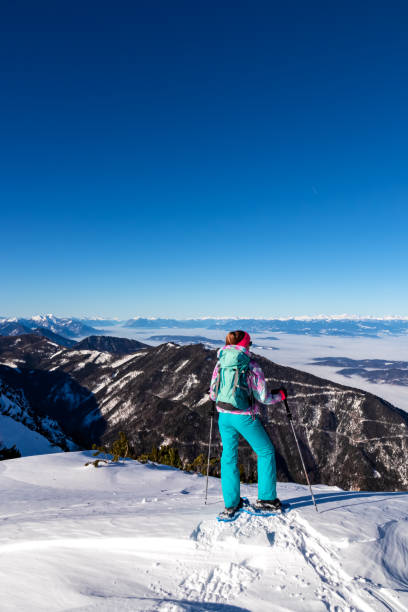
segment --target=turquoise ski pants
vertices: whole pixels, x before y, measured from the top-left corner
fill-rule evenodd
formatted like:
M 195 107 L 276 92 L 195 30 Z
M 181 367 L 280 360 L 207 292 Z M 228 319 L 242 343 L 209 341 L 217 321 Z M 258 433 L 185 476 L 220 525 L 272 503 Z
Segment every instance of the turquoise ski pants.
M 276 468 L 274 447 L 259 418 L 254 418 L 250 415 L 244 415 L 220 412 L 218 424 L 223 446 L 221 461 L 221 481 L 225 507 L 230 508 L 238 505 L 240 498 L 240 474 L 238 466 L 238 452 L 239 434 L 244 437 L 257 455 L 258 477 L 258 498 L 266 500 L 276 499 Z

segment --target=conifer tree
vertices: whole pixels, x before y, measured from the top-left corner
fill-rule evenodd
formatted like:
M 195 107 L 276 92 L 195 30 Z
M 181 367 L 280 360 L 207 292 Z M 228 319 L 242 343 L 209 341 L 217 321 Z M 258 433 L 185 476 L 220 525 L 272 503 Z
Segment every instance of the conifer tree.
M 0 461 L 3 460 L 18 458 L 22 456 L 20 451 L 17 448 L 15 444 L 11 447 L 0 446 Z
M 93 461 L 85 463 L 85 467 L 91 464 L 98 468 L 100 463 L 116 463 L 122 458 L 126 458 L 129 456 L 130 448 L 129 442 L 125 433 L 121 431 L 118 438 L 112 442 L 111 446 L 98 446 L 95 444 L 91 447 L 95 451 L 93 456 L 99 458 Z M 102 457 L 98 457 L 100 455 L 105 455 Z

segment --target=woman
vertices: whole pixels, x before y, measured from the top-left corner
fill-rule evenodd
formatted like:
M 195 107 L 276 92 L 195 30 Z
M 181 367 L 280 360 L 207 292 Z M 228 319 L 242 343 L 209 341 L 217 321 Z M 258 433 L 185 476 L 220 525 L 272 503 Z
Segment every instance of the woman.
M 244 437 L 258 456 L 258 498 L 255 507 L 275 511 L 281 510 L 282 506 L 276 494 L 276 468 L 274 448 L 259 418 L 259 403 L 270 405 L 286 399 L 286 390 L 282 388 L 272 394 L 267 393 L 265 378 L 262 369 L 251 357 L 249 349 L 252 343 L 249 334 L 241 330 L 228 332 L 226 339 L 226 345 L 218 351 L 218 360 L 211 379 L 210 396 L 216 404 L 219 415 L 219 427 L 223 448 L 221 460 L 221 480 L 225 509 L 220 516 L 231 518 L 243 503 L 240 497 L 240 475 L 238 465 L 238 452 L 239 434 Z

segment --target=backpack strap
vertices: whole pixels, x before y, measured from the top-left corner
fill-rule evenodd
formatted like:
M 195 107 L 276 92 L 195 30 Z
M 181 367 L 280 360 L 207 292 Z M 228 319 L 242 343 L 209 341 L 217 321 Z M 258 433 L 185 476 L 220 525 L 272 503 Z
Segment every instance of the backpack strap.
M 218 371 L 215 386 L 215 401 L 217 400 L 219 389 L 221 377 L 221 367 L 219 362 L 217 363 L 218 369 Z
M 237 387 L 240 385 L 238 385 L 239 381 L 239 372 L 237 367 L 235 370 L 234 382 L 233 389 L 233 394 L 235 395 Z

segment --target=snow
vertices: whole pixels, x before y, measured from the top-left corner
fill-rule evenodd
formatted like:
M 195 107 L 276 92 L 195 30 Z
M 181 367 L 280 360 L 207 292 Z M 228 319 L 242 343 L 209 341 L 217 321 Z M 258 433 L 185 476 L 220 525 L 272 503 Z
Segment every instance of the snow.
M 113 391 L 117 391 L 125 386 L 133 379 L 143 374 L 145 372 L 142 370 L 134 370 L 122 376 L 119 380 L 112 383 L 110 385 L 107 389 L 108 394 Z
M 133 354 L 127 355 L 124 357 L 110 364 L 110 368 L 111 366 L 113 368 L 118 367 L 134 358 L 136 355 L 134 352 Z M 140 354 L 137 354 L 137 356 L 140 356 Z
M 93 457 L 91 451 L 29 457 L 0 463 L 0 556 L 0 588 L 2 595 L 2 612 L 39 611 L 126 611 L 133 610 L 168 612 L 197 611 L 254 612 L 294 610 L 303 612 L 384 611 L 406 612 L 408 605 L 408 493 L 345 492 L 335 487 L 314 486 L 320 513 L 315 513 L 306 486 L 294 484 L 278 484 L 278 495 L 293 505 L 288 515 L 264 518 L 241 515 L 234 523 L 216 523 L 215 516 L 223 506 L 219 479 L 210 478 L 208 504 L 203 505 L 205 478 L 167 467 L 130 461 L 95 468 L 83 465 Z M 256 485 L 242 486 L 242 493 L 256 498 Z
M 180 393 L 179 393 L 171 399 L 175 401 L 185 398 L 189 392 L 192 387 L 199 384 L 199 381 L 197 375 L 193 373 L 188 376 L 187 380 L 182 389 Z
M 122 422 L 126 423 L 126 420 L 131 417 L 134 413 L 135 407 L 134 402 L 130 400 L 126 400 L 121 402 L 121 407 L 116 413 L 111 416 L 110 421 L 113 427 L 114 426 Z M 103 414 L 107 413 L 106 412 L 104 407 Z
M 104 376 L 100 378 L 99 383 L 96 387 L 92 389 L 93 394 L 97 394 L 98 392 L 109 384 L 111 380 L 111 376 L 110 375 L 108 376 Z
M 74 369 L 77 370 L 81 369 L 91 362 L 99 364 L 108 363 L 112 360 L 112 356 L 110 353 L 97 351 L 93 350 L 87 350 L 83 349 L 85 350 L 74 351 L 79 355 L 86 357 L 84 361 L 77 363 Z M 69 354 L 72 355 L 73 351 Z
M 42 321 L 46 321 L 48 317 L 49 318 L 52 318 L 52 315 L 34 315 L 32 318 L 33 321 L 41 322 Z
M 112 359 L 112 354 L 111 354 L 107 352 L 99 352 L 99 353 L 98 357 L 94 360 L 94 362 L 99 364 L 104 363 L 109 363 Z
M 209 393 L 206 393 L 197 403 L 196 405 L 197 407 L 202 405 L 205 404 L 210 401 L 210 397 Z
M 12 361 L 8 360 L 2 360 L 0 361 L 0 365 L 4 365 L 9 367 L 14 368 L 19 371 L 19 367 L 17 366 L 15 362 L 19 362 L 20 363 L 24 361 L 20 359 L 16 359 Z
M 27 455 L 44 454 L 61 452 L 62 449 L 58 446 L 52 445 L 45 437 L 29 428 L 22 423 L 13 419 L 12 417 L 4 415 L 0 415 L 0 445 L 11 447 L 15 445 L 22 455 Z
M 183 361 L 182 361 L 180 365 L 174 370 L 176 373 L 183 369 L 189 362 L 190 360 L 188 359 Z

